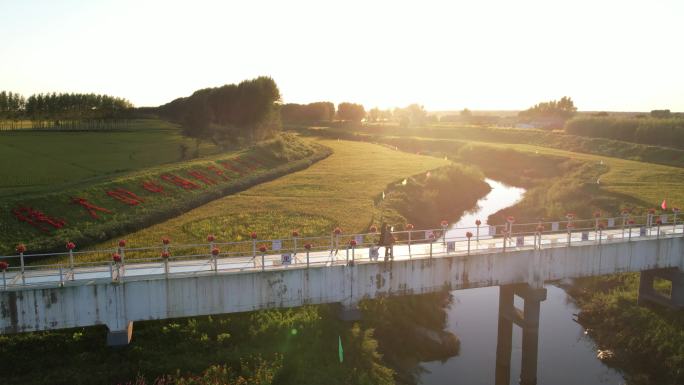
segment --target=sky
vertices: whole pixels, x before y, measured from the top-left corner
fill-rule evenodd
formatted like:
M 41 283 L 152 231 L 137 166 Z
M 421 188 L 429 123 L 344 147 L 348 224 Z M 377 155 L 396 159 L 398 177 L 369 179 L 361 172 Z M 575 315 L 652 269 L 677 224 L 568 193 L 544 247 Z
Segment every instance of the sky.
M 273 77 L 279 87 L 284 102 L 349 101 L 384 108 L 420 103 L 428 110 L 522 110 L 538 102 L 570 96 L 581 111 L 649 111 L 657 108 L 684 111 L 684 0 L 617 1 L 609 0 L 503 0 L 451 1 L 423 0 L 268 1 L 80 0 L 0 0 L 0 88 L 28 95 L 41 92 L 92 92 L 124 97 L 138 106 L 156 106 L 206 87 L 214 87 L 264 75 Z

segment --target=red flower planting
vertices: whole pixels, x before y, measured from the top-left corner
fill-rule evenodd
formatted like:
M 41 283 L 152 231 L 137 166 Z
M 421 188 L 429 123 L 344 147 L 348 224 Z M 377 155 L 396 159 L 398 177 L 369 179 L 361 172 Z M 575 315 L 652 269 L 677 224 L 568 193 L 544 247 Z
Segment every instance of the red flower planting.
M 120 254 L 116 253 L 115 252 L 112 256 L 112 258 L 113 262 L 118 263 L 120 263 L 122 259 L 121 258 Z
M 118 242 L 118 246 L 122 248 L 127 246 L 126 245 L 127 241 L 122 239 Z
M 357 244 L 356 240 L 352 239 L 353 240 L 350 240 L 349 244 L 351 247 L 355 247 Z
M 25 245 L 23 244 L 18 244 L 15 249 L 18 254 L 20 254 L 25 253 L 27 249 Z
M 306 243 L 304 246 L 306 250 L 310 250 L 312 248 L 312 244 L 310 243 Z
M 224 171 L 213 165 L 209 165 L 211 166 L 207 166 L 207 170 L 222 178 L 222 179 L 226 181 L 230 179 L 229 178 L 225 176 L 225 171 Z
M 4 272 L 5 271 L 8 269 L 9 265 L 7 262 L 2 261 L 1 263 L 0 261 L 0 271 Z
M 76 247 L 75 243 L 71 242 L 67 242 L 66 245 L 66 249 L 72 251 L 70 250 L 74 250 Z
M 163 251 L 161 254 L 161 258 L 166 259 L 168 259 L 170 257 L 170 253 L 167 251 Z
M 234 173 L 242 177 L 245 173 L 239 168 L 234 165 L 229 161 L 219 161 L 218 163 L 225 169 Z
M 200 186 L 192 182 L 172 174 L 164 174 L 160 177 L 166 181 L 187 190 L 202 188 Z
M 32 209 L 31 207 L 25 207 L 21 206 L 12 210 L 13 214 L 17 220 L 24 222 L 44 232 L 48 232 L 51 230 L 50 226 L 55 229 L 63 228 L 66 223 L 64 220 L 51 217 L 48 216 L 41 211 Z
M 164 187 L 160 185 L 150 181 L 147 181 L 143 182 L 142 187 L 146 190 L 150 192 L 157 193 L 164 193 Z
M 267 247 L 264 245 L 263 245 L 259 247 L 259 250 L 261 253 L 265 253 L 267 251 Z
M 166 245 L 170 244 L 170 239 L 168 237 L 164 237 L 162 238 L 162 242 L 165 246 Z
M 298 231 L 296 230 L 295 229 L 292 233 L 292 237 L 298 237 L 300 235 Z
M 204 174 L 202 172 L 193 170 L 188 172 L 189 175 L 198 180 L 201 181 L 207 185 L 214 185 L 218 183 Z
M 95 205 L 89 202 L 85 198 L 74 197 L 72 199 L 72 203 L 80 205 L 86 209 L 89 213 L 92 218 L 97 219 L 99 218 L 97 213 L 98 211 L 111 214 L 112 211 Z
M 481 220 L 477 219 L 475 222 L 476 226 L 480 226 L 481 224 Z
M 214 242 L 215 238 L 216 237 L 212 234 L 209 234 L 207 237 L 207 241 L 210 242 Z
M 216 256 L 220 254 L 220 249 L 216 247 L 214 247 L 213 249 L 212 247 L 211 254 L 214 256 Z
M 116 188 L 115 190 L 111 190 L 106 192 L 106 194 L 124 203 L 129 205 L 136 206 L 145 201 L 133 192 L 120 188 Z

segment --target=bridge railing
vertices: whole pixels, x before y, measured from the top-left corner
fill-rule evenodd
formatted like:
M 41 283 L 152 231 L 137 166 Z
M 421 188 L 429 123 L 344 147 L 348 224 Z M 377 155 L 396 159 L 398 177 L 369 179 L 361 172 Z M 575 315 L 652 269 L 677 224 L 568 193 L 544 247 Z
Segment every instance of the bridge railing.
M 332 232 L 326 235 L 305 237 L 296 235 L 285 239 L 253 239 L 245 241 L 229 242 L 209 238 L 206 242 L 191 244 L 162 243 L 153 246 L 129 247 L 124 241 L 114 248 L 78 251 L 74 249 L 60 253 L 19 254 L 0 257 L 1 288 L 41 285 L 63 285 L 75 281 L 102 279 L 121 281 L 128 277 L 179 274 L 191 274 L 202 272 L 264 270 L 292 266 L 307 267 L 381 260 L 380 249 L 388 245 L 381 244 L 380 232 L 374 232 L 350 234 Z M 641 216 L 597 217 L 589 219 L 578 219 L 570 215 L 563 221 L 544 221 L 518 224 L 512 219 L 503 225 L 459 227 L 442 226 L 438 228 L 391 231 L 393 249 L 399 258 L 431 258 L 454 254 L 476 254 L 502 251 L 554 247 L 565 247 L 582 244 L 629 241 L 634 238 L 683 236 L 684 231 L 676 214 L 657 215 L 650 214 Z

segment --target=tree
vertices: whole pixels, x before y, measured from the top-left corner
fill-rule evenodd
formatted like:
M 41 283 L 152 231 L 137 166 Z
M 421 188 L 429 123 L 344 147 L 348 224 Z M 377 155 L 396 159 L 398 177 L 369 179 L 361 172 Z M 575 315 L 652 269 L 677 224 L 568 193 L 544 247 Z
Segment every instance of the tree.
M 577 109 L 574 104 L 571 98 L 564 96 L 559 101 L 554 100 L 547 102 L 541 102 L 530 108 L 519 113 L 519 117 L 525 120 L 532 121 L 540 121 L 544 127 L 551 128 L 559 128 L 563 126 L 566 121 L 576 114 Z
M 345 121 L 349 121 L 358 123 L 362 121 L 366 114 L 364 107 L 360 104 L 356 104 L 347 102 L 343 102 L 338 105 L 338 109 L 337 113 L 338 119 Z

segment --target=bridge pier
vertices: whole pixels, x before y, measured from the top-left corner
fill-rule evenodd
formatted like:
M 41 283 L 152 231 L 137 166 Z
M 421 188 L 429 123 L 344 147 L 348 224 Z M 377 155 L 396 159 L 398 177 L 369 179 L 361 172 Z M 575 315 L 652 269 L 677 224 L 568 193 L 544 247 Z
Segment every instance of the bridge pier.
M 512 342 L 512 329 L 514 323 L 522 328 L 522 351 L 520 385 L 536 385 L 538 349 L 538 332 L 541 301 L 545 300 L 547 292 L 545 288 L 535 288 L 525 284 L 500 285 L 498 329 L 495 380 L 495 385 L 508 385 L 510 381 L 510 374 Z M 524 300 L 524 307 L 522 311 L 514 306 L 514 298 L 516 294 Z
M 675 309 L 684 309 L 684 273 L 678 268 L 664 268 L 660 269 L 645 270 L 640 272 L 640 278 L 638 296 L 638 305 L 644 305 L 648 303 L 653 303 Z M 657 278 L 668 280 L 671 282 L 671 291 L 669 297 L 658 292 L 654 287 L 654 280 Z
M 132 338 L 133 326 L 133 322 L 129 321 L 124 327 L 123 329 L 119 328 L 112 327 L 108 325 L 107 340 L 107 346 L 116 347 L 125 346 L 129 344 Z

